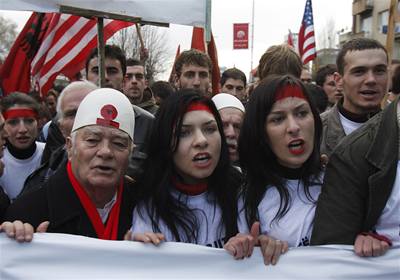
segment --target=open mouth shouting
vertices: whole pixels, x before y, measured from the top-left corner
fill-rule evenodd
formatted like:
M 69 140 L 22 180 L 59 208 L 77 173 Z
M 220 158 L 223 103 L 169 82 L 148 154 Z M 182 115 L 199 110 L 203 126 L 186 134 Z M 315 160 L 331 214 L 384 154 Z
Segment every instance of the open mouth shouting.
M 192 160 L 195 166 L 199 168 L 208 168 L 211 164 L 211 155 L 208 153 L 199 153 L 195 155 Z
M 300 155 L 304 153 L 305 149 L 305 144 L 304 140 L 300 139 L 298 139 L 290 142 L 288 146 L 289 150 L 290 153 L 294 155 Z

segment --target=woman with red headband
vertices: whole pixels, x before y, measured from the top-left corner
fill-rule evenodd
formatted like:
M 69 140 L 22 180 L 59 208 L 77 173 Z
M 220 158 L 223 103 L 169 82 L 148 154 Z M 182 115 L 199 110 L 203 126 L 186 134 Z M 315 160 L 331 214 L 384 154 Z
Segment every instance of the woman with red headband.
M 269 76 L 259 84 L 253 93 L 247 105 L 246 112 L 239 141 L 239 156 L 246 183 L 244 184 L 239 201 L 239 231 L 245 233 L 252 232 L 252 236 L 247 234 L 249 244 L 243 245 L 239 242 L 244 236 L 240 234 L 231 240 L 224 246 L 237 258 L 250 255 L 254 244 L 261 246 L 265 264 L 276 264 L 280 255 L 286 252 L 289 247 L 305 246 L 309 245 L 316 202 L 320 192 L 322 181 L 322 169 L 319 150 L 322 125 L 317 109 L 311 101 L 303 84 L 295 77 L 287 76 Z
M 6 133 L 6 147 L 3 159 L 5 166 L 4 172 L 0 179 L 0 184 L 3 188 L 12 201 L 18 196 L 22 189 L 26 178 L 40 166 L 40 162 L 45 144 L 35 141 L 38 134 L 37 121 L 39 109 L 39 104 L 31 97 L 23 93 L 15 92 L 3 98 L 1 102 L 2 111 L 5 121 L 4 129 Z
M 148 157 L 145 163 L 144 173 L 137 183 L 140 191 L 139 201 L 133 215 L 133 223 L 131 231 L 125 238 L 157 244 L 163 240 L 191 243 L 222 248 L 226 240 L 237 233 L 237 190 L 241 182 L 241 174 L 230 165 L 228 149 L 224 135 L 222 122 L 215 106 L 211 99 L 203 96 L 197 90 L 187 89 L 178 92 L 164 101 L 158 111 L 153 128 L 149 148 Z

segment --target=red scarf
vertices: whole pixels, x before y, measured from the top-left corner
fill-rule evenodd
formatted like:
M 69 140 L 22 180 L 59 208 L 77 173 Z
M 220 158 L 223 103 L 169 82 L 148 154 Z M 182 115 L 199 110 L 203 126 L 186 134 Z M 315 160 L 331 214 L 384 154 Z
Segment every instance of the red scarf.
M 195 196 L 193 195 L 198 195 L 206 191 L 208 187 L 208 184 L 206 183 L 194 184 L 188 185 L 190 184 L 185 184 L 180 182 L 175 178 L 173 178 L 172 181 L 176 189 L 181 192 L 188 195 Z
M 68 161 L 67 167 L 67 171 L 69 179 L 78 197 L 96 232 L 98 238 L 108 240 L 117 240 L 120 208 L 122 197 L 123 184 L 122 179 L 117 192 L 117 199 L 111 210 L 105 227 L 98 212 L 96 207 L 84 189 L 79 183 L 73 174 L 70 161 Z

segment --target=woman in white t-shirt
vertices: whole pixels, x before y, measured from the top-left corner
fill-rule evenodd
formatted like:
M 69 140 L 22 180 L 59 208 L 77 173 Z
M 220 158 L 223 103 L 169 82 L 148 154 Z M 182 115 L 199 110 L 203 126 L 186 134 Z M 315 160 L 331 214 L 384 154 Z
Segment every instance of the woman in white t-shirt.
M 292 247 L 309 245 L 316 203 L 320 192 L 323 176 L 319 150 L 322 127 L 321 121 L 316 107 L 312 104 L 305 88 L 301 82 L 292 76 L 269 76 L 259 84 L 253 93 L 247 105 L 246 112 L 239 141 L 239 154 L 240 162 L 246 181 L 242 190 L 238 208 L 239 212 L 238 228 L 241 233 L 247 233 L 251 232 L 253 236 L 250 242 L 243 247 L 243 234 L 231 239 L 225 246 L 235 257 L 249 256 L 255 243 L 260 245 L 264 256 L 265 264 L 276 264 L 280 255 Z
M 127 234 L 126 239 L 157 244 L 163 240 L 190 243 L 222 248 L 226 240 L 237 233 L 237 191 L 241 182 L 241 174 L 230 165 L 228 150 L 224 136 L 222 122 L 213 102 L 208 98 L 201 95 L 197 90 L 182 90 L 165 100 L 159 109 L 153 127 L 149 145 L 148 157 L 145 163 L 143 175 L 137 180 L 139 199 L 134 211 L 131 231 Z

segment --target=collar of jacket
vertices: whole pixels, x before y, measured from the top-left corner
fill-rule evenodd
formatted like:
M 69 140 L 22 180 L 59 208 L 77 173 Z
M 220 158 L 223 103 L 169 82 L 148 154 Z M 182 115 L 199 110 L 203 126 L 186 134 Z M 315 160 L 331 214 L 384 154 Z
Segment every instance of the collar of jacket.
M 398 158 L 398 138 L 399 140 L 398 133 L 397 110 L 397 105 L 399 101 L 399 96 L 395 101 L 388 105 L 379 117 L 381 118 L 378 124 L 377 132 L 374 134 L 374 138 L 368 151 L 366 155 L 366 159 L 375 166 L 380 169 L 384 169 L 389 163 L 393 162 L 397 162 Z

